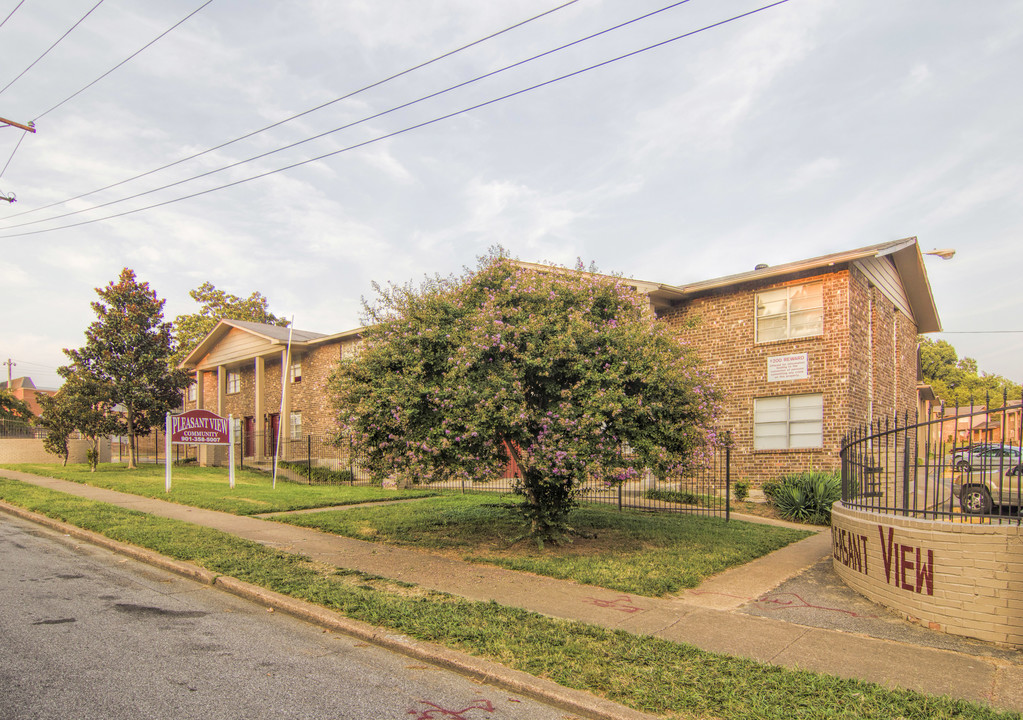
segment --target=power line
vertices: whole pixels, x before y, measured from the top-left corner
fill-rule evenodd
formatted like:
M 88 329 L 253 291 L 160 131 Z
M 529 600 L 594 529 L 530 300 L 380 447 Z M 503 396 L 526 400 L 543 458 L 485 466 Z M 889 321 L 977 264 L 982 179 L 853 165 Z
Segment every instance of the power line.
M 0 90 L 0 95 L 12 85 L 23 76 L 52 50 L 76 28 L 97 8 L 101 5 L 104 0 L 99 0 L 89 11 L 70 28 L 44 52 L 16 77 Z
M 23 133 L 19 133 L 19 137 L 17 142 L 11 154 L 0 173 L 0 178 L 5 173 L 8 167 L 19 147 L 25 136 L 25 133 L 21 132 Z
M 39 120 L 54 110 L 58 108 L 97 83 L 127 63 L 198 13 L 214 1 L 208 0 L 205 3 L 132 54 L 88 84 L 41 114 L 34 119 Z
M 154 169 L 106 186 L 59 201 L 11 215 L 9 219 L 36 212 L 67 203 L 123 185 L 203 156 L 315 112 L 409 74 L 513 30 L 574 4 L 580 0 L 570 0 L 563 4 L 514 24 L 496 32 L 387 77 L 381 80 L 299 113 L 236 138 Z
M 54 228 L 2 235 L 2 239 L 40 234 L 56 230 L 72 228 L 121 217 L 191 199 L 299 167 L 404 134 L 419 129 L 501 102 L 640 54 L 753 15 L 789 2 L 789 0 L 778 0 L 769 4 L 703 27 L 557 77 L 429 120 L 324 154 L 226 184 L 139 208 L 89 220 L 69 224 Z
M 0 230 L 13 229 L 61 219 L 115 205 L 178 186 L 276 154 L 390 114 L 445 94 L 580 44 L 675 8 L 691 0 L 679 0 L 672 4 L 557 47 L 449 87 L 313 136 L 257 155 L 174 182 L 86 208 L 37 220 L 4 226 Z
M 1 23 L 0 21 L 0 27 L 2 27 L 13 15 L 21 6 L 26 0 L 21 0 L 15 7 Z

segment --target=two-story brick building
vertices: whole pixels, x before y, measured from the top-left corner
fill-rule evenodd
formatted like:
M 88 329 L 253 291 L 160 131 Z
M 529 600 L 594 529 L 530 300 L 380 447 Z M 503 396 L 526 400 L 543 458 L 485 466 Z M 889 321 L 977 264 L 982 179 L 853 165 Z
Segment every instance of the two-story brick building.
M 363 328 L 332 334 L 325 334 L 243 321 L 222 320 L 180 365 L 194 371 L 196 380 L 186 393 L 185 409 L 206 409 L 236 420 L 235 432 L 242 445 L 243 457 L 261 458 L 272 455 L 278 438 L 299 439 L 310 434 L 327 435 L 334 425 L 327 390 L 328 377 L 339 360 L 355 350 Z M 282 368 L 287 368 L 286 382 L 282 383 Z
M 896 412 L 915 411 L 917 404 L 917 334 L 941 330 L 917 240 L 911 238 L 844 252 L 681 286 L 635 281 L 636 287 L 648 296 L 659 318 L 673 327 L 701 354 L 723 394 L 721 428 L 730 431 L 734 442 L 732 477 L 760 482 L 794 471 L 837 468 L 841 438 L 850 428 Z M 284 437 L 329 433 L 334 425 L 325 383 L 335 363 L 356 347 L 362 328 L 330 335 L 295 330 L 291 335 L 292 361 L 282 403 L 280 378 L 289 336 L 289 329 L 224 320 L 181 365 L 196 371 L 196 383 L 186 408 L 202 407 L 240 418 L 243 438 L 274 437 L 284 417 Z M 246 456 L 268 453 L 265 443 L 245 447 Z

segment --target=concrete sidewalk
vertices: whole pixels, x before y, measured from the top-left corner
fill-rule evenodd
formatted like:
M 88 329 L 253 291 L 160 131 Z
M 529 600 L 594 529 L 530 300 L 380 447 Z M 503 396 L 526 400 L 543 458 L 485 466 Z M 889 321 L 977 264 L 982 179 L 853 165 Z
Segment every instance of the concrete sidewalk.
M 941 635 L 937 644 L 926 639 L 939 634 L 907 625 L 913 631 L 899 632 L 900 620 L 887 623 L 896 631 L 885 637 L 874 637 L 849 629 L 848 618 L 858 613 L 828 606 L 799 594 L 800 605 L 785 599 L 789 609 L 807 608 L 826 619 L 816 627 L 756 613 L 756 605 L 783 584 L 812 571 L 819 574 L 831 549 L 830 533 L 820 533 L 746 565 L 714 576 L 697 588 L 669 598 L 649 598 L 484 565 L 472 564 L 430 553 L 365 542 L 253 517 L 237 516 L 1 469 L 0 476 L 159 516 L 182 520 L 217 529 L 285 551 L 303 554 L 319 562 L 400 580 L 475 600 L 494 601 L 540 613 L 695 645 L 700 648 L 775 664 L 875 682 L 889 686 L 983 702 L 1002 709 L 1023 711 L 1023 653 Z M 828 610 L 847 621 L 842 630 L 827 627 Z

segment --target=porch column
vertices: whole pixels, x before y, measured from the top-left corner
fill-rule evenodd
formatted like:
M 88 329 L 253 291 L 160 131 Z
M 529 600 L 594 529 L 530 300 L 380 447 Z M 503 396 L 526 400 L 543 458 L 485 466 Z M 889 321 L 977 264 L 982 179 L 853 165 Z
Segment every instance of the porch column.
M 253 440 L 253 449 L 256 460 L 263 459 L 266 439 L 263 435 L 266 427 L 266 422 L 264 404 L 265 368 L 265 361 L 263 357 L 256 357 L 254 361 L 254 417 L 253 428 L 258 435 Z
M 226 405 L 226 390 L 227 370 L 225 366 L 221 365 L 217 367 L 217 415 L 224 416 L 224 409 Z
M 205 374 L 203 370 L 197 368 L 195 372 L 196 380 L 196 409 L 204 409 L 204 378 Z

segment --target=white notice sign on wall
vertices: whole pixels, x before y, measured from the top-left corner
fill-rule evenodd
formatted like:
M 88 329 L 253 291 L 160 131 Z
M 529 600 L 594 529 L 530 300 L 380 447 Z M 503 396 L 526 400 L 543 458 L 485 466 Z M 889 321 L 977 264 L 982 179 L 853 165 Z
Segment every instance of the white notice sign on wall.
M 769 357 L 767 363 L 767 382 L 797 380 L 808 379 L 808 353 Z

